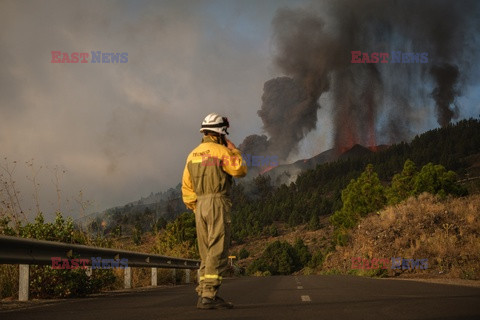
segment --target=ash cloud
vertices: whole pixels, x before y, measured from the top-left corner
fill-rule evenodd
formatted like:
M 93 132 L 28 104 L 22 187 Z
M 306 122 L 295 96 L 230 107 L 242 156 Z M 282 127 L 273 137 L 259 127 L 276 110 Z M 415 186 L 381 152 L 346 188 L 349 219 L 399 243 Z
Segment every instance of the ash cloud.
M 324 22 L 314 15 L 302 10 L 293 14 L 287 9 L 280 9 L 272 22 L 275 30 L 274 39 L 277 44 L 278 53 L 275 58 L 275 63 L 287 76 L 271 79 L 264 84 L 261 109 L 257 113 L 262 119 L 264 131 L 271 137 L 262 145 L 258 144 L 259 136 L 248 136 L 240 146 L 244 150 L 252 150 L 253 153 L 261 155 L 267 153 L 277 155 L 280 159 L 285 160 L 291 152 L 297 151 L 298 144 L 308 133 L 316 128 L 317 118 L 317 111 L 320 107 L 318 100 L 321 95 L 329 89 L 330 55 L 329 51 L 335 44 L 324 31 Z M 252 144 L 254 140 L 258 147 L 254 148 Z M 315 57 L 307 54 L 314 51 Z
M 334 147 L 338 150 L 347 149 L 358 143 L 367 146 L 377 145 L 380 136 L 383 143 L 393 143 L 409 139 L 425 108 L 434 107 L 438 125 L 445 126 L 457 117 L 459 110 L 457 99 L 464 85 L 472 78 L 472 70 L 467 63 L 474 55 L 470 49 L 477 38 L 475 31 L 478 27 L 479 3 L 474 1 L 369 1 L 334 1 L 301 9 L 279 9 L 272 23 L 274 29 L 275 65 L 285 76 L 265 82 L 261 108 L 258 113 L 262 120 L 265 133 L 269 136 L 257 150 L 278 154 L 284 161 L 297 147 L 298 143 L 307 133 L 316 128 L 319 97 L 326 92 L 332 92 L 332 116 L 334 124 Z M 351 64 L 351 51 L 390 53 L 389 64 Z M 404 53 L 428 53 L 428 63 L 391 63 L 394 50 Z
M 459 93 L 456 86 L 459 75 L 459 71 L 457 66 L 449 64 L 442 65 L 436 65 L 431 68 L 430 72 L 437 85 L 431 94 L 436 102 L 438 123 L 443 127 L 449 124 L 452 118 L 456 118 L 458 114 L 458 107 L 454 103 L 456 97 Z M 450 109 L 453 104 L 454 109 Z
M 307 91 L 305 87 L 292 78 L 286 77 L 281 77 L 267 81 L 264 86 L 264 93 L 262 97 L 262 108 L 257 112 L 264 124 L 265 131 L 272 137 L 270 141 L 269 151 L 274 153 L 282 158 L 286 158 L 291 150 L 295 148 L 300 140 L 304 137 L 306 133 L 314 129 L 317 119 L 316 114 L 317 110 L 320 106 L 317 102 L 318 96 Z

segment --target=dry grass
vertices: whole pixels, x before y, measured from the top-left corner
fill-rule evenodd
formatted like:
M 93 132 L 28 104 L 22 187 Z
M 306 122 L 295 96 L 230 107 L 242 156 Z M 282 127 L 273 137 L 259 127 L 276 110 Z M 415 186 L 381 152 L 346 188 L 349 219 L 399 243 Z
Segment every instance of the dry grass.
M 125 250 L 147 253 L 152 253 L 169 256 L 176 257 L 188 256 L 189 252 L 186 245 L 181 245 L 163 252 L 159 252 L 159 242 L 161 239 L 158 234 L 156 235 L 145 233 L 142 238 L 142 242 L 139 246 L 135 244 L 132 237 L 125 237 L 114 241 L 113 247 Z M 167 269 L 157 268 L 157 281 L 158 285 L 170 285 L 176 283 L 180 283 L 185 281 L 185 271 L 180 269 L 176 270 L 176 279 L 174 279 L 172 269 Z M 138 268 L 132 268 L 132 288 L 151 286 L 151 268 Z M 116 271 L 117 280 L 115 286 L 115 287 L 119 289 L 123 288 L 124 274 L 124 270 L 120 269 Z M 192 271 L 190 275 L 190 281 L 192 282 L 196 280 L 196 272 Z
M 0 300 L 10 297 L 14 297 L 18 296 L 18 285 L 19 269 L 18 265 L 12 265 L 2 264 L 0 267 Z
M 376 258 L 385 258 L 398 257 L 418 259 L 427 258 L 429 265 L 428 270 L 387 270 L 390 276 L 399 275 L 413 277 L 418 276 L 443 277 L 480 280 L 480 195 L 473 195 L 468 197 L 443 200 L 428 194 L 424 194 L 416 198 L 411 198 L 396 206 L 389 207 L 377 214 L 371 214 L 363 220 L 357 228 L 350 233 L 351 239 L 347 247 L 337 247 L 335 252 L 328 256 L 323 266 L 323 271 L 338 271 L 342 273 L 351 273 L 351 257 Z M 372 271 L 366 271 L 365 274 L 372 274 Z

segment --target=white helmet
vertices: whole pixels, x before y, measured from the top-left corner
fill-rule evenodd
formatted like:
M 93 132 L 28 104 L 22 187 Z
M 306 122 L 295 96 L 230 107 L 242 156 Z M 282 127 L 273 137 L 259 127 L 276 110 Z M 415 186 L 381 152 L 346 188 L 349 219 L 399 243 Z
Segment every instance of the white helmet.
M 223 135 L 228 134 L 227 128 L 229 128 L 229 123 L 227 118 L 221 116 L 216 113 L 212 113 L 208 115 L 207 115 L 203 121 L 202 124 L 200 131 L 201 132 L 206 131 L 204 130 L 213 131 Z

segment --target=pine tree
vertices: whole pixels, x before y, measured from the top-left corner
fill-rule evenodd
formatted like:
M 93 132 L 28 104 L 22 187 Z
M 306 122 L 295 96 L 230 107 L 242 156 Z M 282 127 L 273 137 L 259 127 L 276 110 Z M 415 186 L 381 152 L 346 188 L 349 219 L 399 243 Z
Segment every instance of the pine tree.
M 414 194 L 414 179 L 417 173 L 416 166 L 414 162 L 409 159 L 405 161 L 402 172 L 393 176 L 392 180 L 391 187 L 387 188 L 386 195 L 388 200 L 388 204 L 396 204 L 406 199 Z
M 353 227 L 358 223 L 359 219 L 369 213 L 381 209 L 386 203 L 385 191 L 377 175 L 373 170 L 373 165 L 369 164 L 357 180 L 351 180 L 350 184 L 342 192 L 342 197 L 343 207 L 332 215 L 331 222 L 337 227 L 342 227 L 349 228 Z

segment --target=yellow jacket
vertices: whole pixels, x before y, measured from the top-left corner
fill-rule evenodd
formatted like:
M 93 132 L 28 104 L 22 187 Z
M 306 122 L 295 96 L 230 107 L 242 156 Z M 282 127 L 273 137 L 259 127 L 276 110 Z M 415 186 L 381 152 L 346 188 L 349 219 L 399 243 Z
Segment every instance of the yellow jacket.
M 231 150 L 219 143 L 218 138 L 213 136 L 204 136 L 201 144 L 192 151 L 187 158 L 182 180 L 182 197 L 185 204 L 188 208 L 194 210 L 196 205 L 197 196 L 211 194 L 219 194 L 229 196 L 232 182 L 232 177 L 242 177 L 246 175 L 247 171 L 247 167 L 242 158 L 241 153 L 238 149 Z

